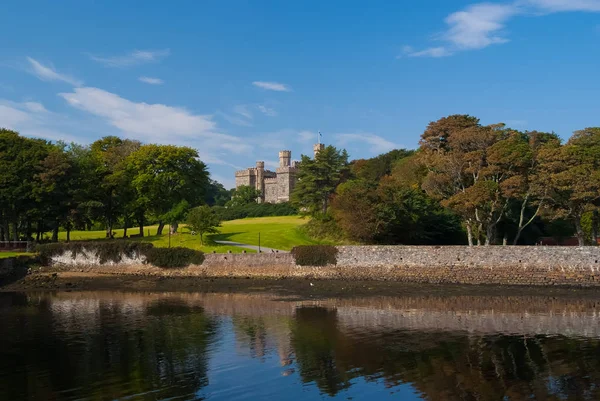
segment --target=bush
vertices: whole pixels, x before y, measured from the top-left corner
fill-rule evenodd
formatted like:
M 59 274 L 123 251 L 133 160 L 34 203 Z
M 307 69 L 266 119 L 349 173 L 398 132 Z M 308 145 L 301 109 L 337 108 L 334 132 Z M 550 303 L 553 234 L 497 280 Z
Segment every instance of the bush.
M 146 255 L 146 261 L 152 265 L 164 268 L 181 268 L 189 266 L 190 264 L 201 265 L 204 260 L 204 254 L 203 252 L 187 248 L 177 247 L 173 248 L 152 248 Z
M 337 265 L 337 258 L 338 250 L 335 246 L 325 245 L 309 245 L 307 246 L 298 246 L 293 248 L 291 252 L 295 260 L 295 263 L 300 266 L 318 266 Z
M 222 207 L 216 206 L 211 208 L 221 221 L 226 221 L 252 217 L 288 216 L 295 215 L 299 213 L 298 209 L 294 207 L 288 202 L 274 204 L 266 203 L 253 203 L 241 206 L 227 207 Z
M 49 265 L 52 258 L 67 252 L 71 252 L 73 259 L 84 250 L 95 255 L 102 264 L 109 262 L 118 263 L 125 257 L 133 258 L 138 255 L 146 256 L 153 247 L 153 245 L 149 243 L 122 241 L 78 241 L 66 243 L 54 243 L 39 245 L 36 249 L 39 255 L 40 262 L 44 265 Z

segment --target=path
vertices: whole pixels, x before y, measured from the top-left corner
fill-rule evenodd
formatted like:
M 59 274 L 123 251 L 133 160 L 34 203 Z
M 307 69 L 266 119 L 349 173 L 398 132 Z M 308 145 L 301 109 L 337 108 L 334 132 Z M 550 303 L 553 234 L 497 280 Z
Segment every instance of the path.
M 250 245 L 236 242 L 232 241 L 213 241 L 216 243 L 223 245 L 233 246 L 243 248 L 254 250 L 258 252 L 259 248 L 258 246 Z M 271 248 L 269 248 L 261 246 L 260 249 L 263 253 L 269 253 L 273 252 L 284 253 L 288 253 L 288 251 L 279 250 Z

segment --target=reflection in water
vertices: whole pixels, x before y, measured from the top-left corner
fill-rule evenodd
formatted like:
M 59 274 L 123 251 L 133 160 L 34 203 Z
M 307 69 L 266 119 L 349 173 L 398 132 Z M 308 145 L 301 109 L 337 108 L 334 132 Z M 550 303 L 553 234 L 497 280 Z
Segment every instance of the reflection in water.
M 0 400 L 62 400 L 265 399 L 319 399 L 324 396 L 345 399 L 514 400 L 600 400 L 600 320 L 594 301 L 537 297 L 408 297 L 328 300 L 311 302 L 284 301 L 260 295 L 200 294 L 57 293 L 36 295 L 0 294 Z

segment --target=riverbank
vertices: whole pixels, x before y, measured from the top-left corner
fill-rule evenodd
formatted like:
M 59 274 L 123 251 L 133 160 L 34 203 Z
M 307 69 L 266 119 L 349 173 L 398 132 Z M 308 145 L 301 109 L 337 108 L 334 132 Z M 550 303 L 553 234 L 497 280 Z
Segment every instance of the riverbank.
M 508 294 L 512 297 L 521 297 L 525 296 L 587 299 L 600 302 L 600 292 L 592 288 L 582 288 L 578 289 L 555 287 L 493 286 L 415 284 L 386 281 L 315 280 L 296 278 L 284 278 L 276 279 L 248 277 L 238 278 L 214 277 L 145 276 L 137 275 L 118 275 L 89 272 L 57 272 L 48 271 L 32 273 L 18 280 L 0 287 L 0 292 L 78 291 L 107 291 L 161 293 L 171 292 L 188 293 L 244 293 L 271 294 L 277 297 L 304 299 L 369 297 L 374 296 L 407 296 L 416 295 L 434 298 L 465 295 L 485 298 L 497 296 L 502 298 Z

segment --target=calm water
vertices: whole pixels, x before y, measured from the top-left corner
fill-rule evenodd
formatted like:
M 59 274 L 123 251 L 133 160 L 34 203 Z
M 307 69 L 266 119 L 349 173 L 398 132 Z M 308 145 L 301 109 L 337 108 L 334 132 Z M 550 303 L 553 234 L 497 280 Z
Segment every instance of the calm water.
M 600 400 L 600 316 L 594 300 L 533 297 L 410 296 L 406 297 L 328 300 L 308 302 L 278 300 L 259 295 L 196 294 L 138 294 L 100 293 L 0 294 L 0 400 L 241 400 L 245 399 L 302 400 L 320 399 L 365 400 Z

